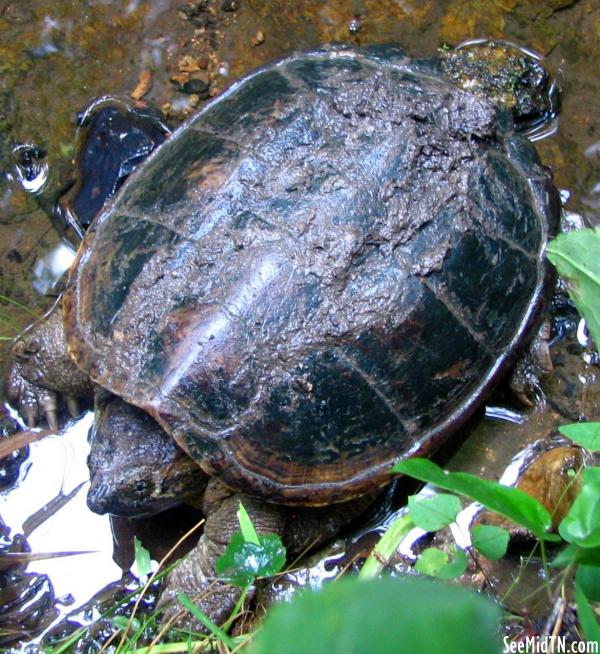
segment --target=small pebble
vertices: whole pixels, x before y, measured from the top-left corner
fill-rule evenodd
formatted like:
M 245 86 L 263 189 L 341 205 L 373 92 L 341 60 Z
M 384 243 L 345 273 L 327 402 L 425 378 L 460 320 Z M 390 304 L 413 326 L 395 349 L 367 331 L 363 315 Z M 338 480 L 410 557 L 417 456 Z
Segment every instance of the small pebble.
M 209 90 L 209 84 L 203 80 L 199 79 L 191 79 L 176 87 L 178 91 L 188 94 L 195 94 L 202 97 L 207 95 Z
M 171 110 L 171 104 L 170 102 L 166 102 L 161 106 L 161 110 L 160 108 L 162 114 L 165 118 L 169 117 Z
M 351 34 L 355 34 L 359 32 L 361 28 L 362 24 L 359 18 L 357 17 L 353 17 L 355 18 L 351 19 L 348 25 L 348 29 Z
M 198 72 L 201 68 L 197 59 L 189 55 L 185 55 L 179 60 L 178 65 L 179 70 L 183 72 Z
M 253 46 L 258 46 L 265 42 L 265 37 L 263 32 L 259 30 L 256 34 L 251 40 Z
M 208 0 L 200 0 L 198 1 L 192 1 L 180 6 L 179 11 L 185 18 L 189 19 L 197 17 L 199 14 L 205 10 L 208 4 Z
M 225 12 L 234 12 L 238 10 L 241 4 L 241 0 L 225 0 L 221 5 L 221 10 Z
M 135 100 L 141 100 L 142 97 L 147 94 L 150 89 L 152 85 L 152 76 L 150 70 L 144 70 L 139 73 L 138 83 L 135 88 L 131 93 L 131 97 Z

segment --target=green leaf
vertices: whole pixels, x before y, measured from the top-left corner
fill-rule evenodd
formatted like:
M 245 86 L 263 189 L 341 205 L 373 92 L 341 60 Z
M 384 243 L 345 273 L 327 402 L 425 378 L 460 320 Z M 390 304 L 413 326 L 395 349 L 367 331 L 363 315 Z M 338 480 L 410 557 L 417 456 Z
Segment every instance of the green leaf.
M 506 553 L 510 537 L 509 532 L 504 528 L 492 525 L 476 525 L 471 529 L 471 534 L 473 546 L 486 558 L 492 560 L 500 560 Z
M 569 545 L 559 552 L 552 562 L 552 567 L 565 567 L 574 563 L 593 566 L 600 567 L 600 547 L 596 548 L 582 548 L 570 543 Z
M 238 520 L 243 537 L 246 542 L 259 546 L 260 546 L 259 538 L 250 518 L 243 504 L 240 502 L 237 514 Z
M 235 641 L 222 630 L 183 593 L 178 593 L 178 599 L 182 606 L 188 610 L 195 618 L 219 640 L 220 640 L 230 649 L 234 649 L 236 645 Z
M 417 526 L 426 531 L 436 531 L 445 527 L 454 521 L 461 507 L 460 499 L 455 495 L 439 493 L 433 496 L 427 497 L 420 497 L 417 495 L 409 496 L 408 501 L 410 515 L 413 521 Z
M 576 573 L 575 580 L 582 590 L 590 602 L 600 602 L 600 567 L 589 565 L 579 565 Z
M 131 619 L 123 615 L 116 615 L 112 617 L 112 623 L 117 629 L 127 633 L 128 632 L 134 632 L 140 630 L 141 624 L 139 620 L 135 618 Z
M 448 553 L 440 549 L 432 547 L 424 550 L 420 555 L 415 564 L 414 569 L 419 573 L 445 580 L 455 579 L 463 574 L 467 568 L 468 560 L 465 552 L 457 547 L 451 560 Z
M 561 234 L 548 245 L 547 250 L 548 258 L 562 276 L 567 278 L 570 282 L 569 292 L 579 312 L 584 318 L 597 347 L 600 347 L 600 226 L 593 229 L 583 229 Z
M 600 644 L 600 628 L 594 612 L 583 591 L 579 584 L 575 583 L 575 592 L 578 616 L 585 638 L 589 642 L 595 642 Z M 587 651 L 593 651 L 588 649 Z
M 223 555 L 216 561 L 216 570 L 219 575 L 225 578 L 233 585 L 245 587 L 252 583 L 258 577 L 273 575 L 282 570 L 286 560 L 286 551 L 279 537 L 273 534 L 258 535 L 259 545 L 246 541 L 241 532 L 235 532 Z
M 403 514 L 396 518 L 391 524 L 375 546 L 360 571 L 359 578 L 365 580 L 373 579 L 380 573 L 387 564 L 402 541 L 415 526 L 411 518 L 408 514 Z
M 575 423 L 558 427 L 559 432 L 577 444 L 583 447 L 592 453 L 600 451 L 600 422 L 588 422 L 584 423 Z
M 297 594 L 289 604 L 280 603 L 271 610 L 249 649 L 249 654 L 387 654 L 394 652 L 404 652 L 412 654 L 431 654 L 437 652 L 448 654 L 462 654 L 475 651 L 479 654 L 496 654 L 501 651 L 499 632 L 500 608 L 489 600 L 467 589 L 444 584 L 428 579 L 414 577 L 396 578 L 385 577 L 369 581 L 346 578 L 325 586 L 321 591 Z
M 143 546 L 141 541 L 134 535 L 134 550 L 136 571 L 136 575 L 143 584 L 152 572 L 151 557 L 149 551 Z
M 600 467 L 588 467 L 583 472 L 581 489 L 571 507 L 568 513 L 559 525 L 559 534 L 568 542 L 576 544 L 581 547 L 592 548 L 600 547 Z
M 447 472 L 429 460 L 417 457 L 398 463 L 392 468 L 392 472 L 405 474 L 425 482 L 432 483 L 441 488 L 464 496 L 481 503 L 485 507 L 512 520 L 528 529 L 541 540 L 557 541 L 561 540 L 554 534 L 548 533 L 552 523 L 550 514 L 539 502 L 519 489 L 502 485 L 496 482 L 485 480 L 468 473 L 460 472 Z

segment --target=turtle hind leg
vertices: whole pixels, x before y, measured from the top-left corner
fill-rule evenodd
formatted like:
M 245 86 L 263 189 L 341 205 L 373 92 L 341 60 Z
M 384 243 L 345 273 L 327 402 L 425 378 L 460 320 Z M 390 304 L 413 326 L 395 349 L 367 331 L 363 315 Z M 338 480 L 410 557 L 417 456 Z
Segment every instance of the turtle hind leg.
M 69 355 L 64 331 L 61 306 L 59 302 L 44 318 L 32 325 L 18 337 L 11 350 L 12 359 L 5 382 L 6 395 L 9 403 L 19 410 L 29 427 L 35 426 L 43 417 L 51 429 L 58 428 L 58 410 L 63 399 L 71 415 L 79 413 L 78 398 L 92 398 L 93 388 L 90 380 L 74 363 Z
M 509 386 L 511 391 L 524 406 L 544 407 L 546 401 L 545 394 L 541 386 L 540 377 L 553 371 L 553 365 L 549 347 L 550 331 L 550 323 L 546 320 L 539 328 L 525 351 L 517 361 L 514 366 L 509 379 Z

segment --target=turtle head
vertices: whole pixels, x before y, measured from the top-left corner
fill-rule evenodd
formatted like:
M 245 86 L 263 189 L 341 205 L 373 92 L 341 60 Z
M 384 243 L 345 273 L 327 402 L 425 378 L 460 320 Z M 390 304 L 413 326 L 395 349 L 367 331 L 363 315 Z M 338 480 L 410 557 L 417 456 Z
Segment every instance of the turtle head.
M 88 462 L 90 473 L 90 485 L 87 502 L 92 511 L 102 514 L 107 513 L 123 516 L 135 516 L 157 513 L 183 502 L 191 502 L 198 499 L 203 493 L 207 479 L 196 463 L 185 454 L 165 431 L 145 412 L 112 395 L 101 393 L 96 397 L 96 419 L 89 438 L 91 447 Z

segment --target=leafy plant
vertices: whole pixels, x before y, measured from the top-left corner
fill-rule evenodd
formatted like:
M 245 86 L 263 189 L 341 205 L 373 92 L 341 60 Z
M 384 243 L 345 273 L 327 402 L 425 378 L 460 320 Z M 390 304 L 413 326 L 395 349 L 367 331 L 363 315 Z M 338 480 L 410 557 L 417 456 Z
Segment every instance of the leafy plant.
M 579 312 L 585 319 L 596 346 L 600 348 L 600 226 L 593 229 L 582 229 L 558 235 L 547 247 L 547 255 L 549 260 L 557 269 L 560 274 L 569 280 L 569 293 Z
M 422 481 L 432 483 L 441 488 L 467 497 L 480 503 L 489 509 L 525 527 L 541 540 L 556 541 L 561 539 L 550 532 L 552 521 L 550 514 L 539 502 L 519 489 L 513 488 L 466 473 L 445 471 L 434 463 L 426 459 L 417 457 L 399 463 L 392 468 L 392 472 L 405 474 Z
M 506 553 L 510 536 L 506 529 L 492 525 L 475 525 L 471 530 L 471 535 L 473 546 L 485 557 L 491 560 L 500 560 Z
M 237 514 L 240 530 L 233 533 L 224 553 L 217 561 L 215 566 L 218 574 L 229 583 L 242 589 L 235 607 L 226 623 L 220 628 L 187 597 L 181 593 L 177 596 L 181 604 L 205 627 L 220 641 L 230 649 L 235 647 L 236 643 L 227 633 L 238 615 L 253 584 L 258 577 L 274 575 L 282 569 L 286 560 L 286 551 L 279 537 L 274 534 L 258 534 L 244 506 L 240 503 Z
M 584 423 L 578 423 L 561 426 L 559 428 L 559 432 L 577 444 L 583 447 L 592 453 L 600 451 L 600 422 L 588 422 Z
M 416 495 L 408 497 L 408 504 L 411 517 L 415 525 L 427 531 L 436 531 L 445 527 L 454 521 L 461 507 L 460 499 L 455 495 L 445 494 L 436 494 L 431 497 L 420 497 Z
M 244 588 L 248 587 L 259 577 L 274 575 L 282 569 L 285 564 L 286 556 L 286 551 L 279 537 L 274 534 L 258 535 L 243 505 L 239 503 L 238 518 L 241 530 L 233 534 L 224 554 L 216 563 L 216 570 L 218 574 L 232 584 Z
M 424 550 L 416 561 L 414 568 L 417 572 L 441 579 L 449 580 L 454 579 L 462 575 L 466 570 L 468 562 L 467 555 L 461 548 L 455 547 L 451 555 L 447 552 L 438 548 L 432 547 Z

